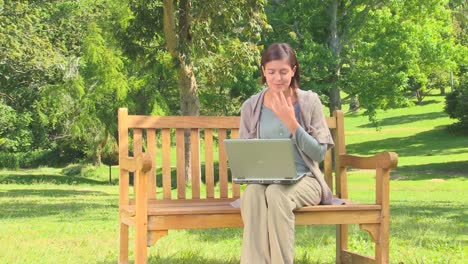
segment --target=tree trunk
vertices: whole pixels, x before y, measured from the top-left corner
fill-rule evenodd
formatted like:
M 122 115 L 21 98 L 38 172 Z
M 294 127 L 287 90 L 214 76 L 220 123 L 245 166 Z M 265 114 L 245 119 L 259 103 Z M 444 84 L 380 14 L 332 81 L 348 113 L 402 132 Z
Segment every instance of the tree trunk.
M 166 44 L 169 51 L 177 66 L 178 77 L 180 96 L 180 109 L 182 115 L 199 115 L 200 105 L 197 90 L 197 83 L 194 75 L 193 68 L 190 57 L 190 50 L 189 46 L 191 41 L 190 28 L 191 18 L 190 20 L 191 4 L 191 0 L 180 0 L 178 8 L 179 13 L 178 20 L 178 27 L 176 30 L 176 20 L 173 0 L 164 0 L 164 31 L 166 40 Z M 191 182 L 191 163 L 190 140 L 190 130 L 185 130 L 185 157 L 186 181 Z
M 417 91 L 416 89 L 417 104 L 420 105 L 422 104 L 423 98 L 423 94 L 422 90 L 418 89 Z
M 332 86 L 330 91 L 329 106 L 330 111 L 330 115 L 332 115 L 334 110 L 338 110 L 341 109 L 341 105 L 340 90 L 338 84 L 340 77 L 341 66 L 340 55 L 340 49 L 341 51 L 340 43 L 340 39 L 338 35 L 337 24 L 338 2 L 340 0 L 332 0 L 329 7 L 330 22 L 329 29 L 330 31 L 329 46 L 332 50 L 333 56 L 335 59 L 335 67 L 332 80 L 331 78 Z
M 455 91 L 454 90 L 454 85 L 453 72 L 454 71 L 450 70 L 450 80 L 451 92 Z
M 108 129 L 106 128 L 104 133 L 104 137 L 101 141 L 95 152 L 94 157 L 94 161 L 93 162 L 95 166 L 100 166 L 102 163 L 102 154 L 105 147 L 108 141 L 109 137 Z
M 112 184 L 112 167 L 113 166 L 109 165 L 109 184 Z
M 94 162 L 94 166 L 100 166 L 102 162 L 101 161 L 101 151 L 98 151 L 96 154 L 95 160 Z
M 349 111 L 354 112 L 358 111 L 360 106 L 359 105 L 359 100 L 357 95 L 353 96 L 352 96 L 349 107 Z

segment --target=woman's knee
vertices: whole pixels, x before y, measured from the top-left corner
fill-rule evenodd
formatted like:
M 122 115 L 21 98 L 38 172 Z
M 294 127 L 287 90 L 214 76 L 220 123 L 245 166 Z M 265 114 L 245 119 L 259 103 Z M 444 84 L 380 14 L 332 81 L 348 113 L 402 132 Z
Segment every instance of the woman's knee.
M 268 203 L 277 203 L 284 200 L 287 200 L 287 186 L 285 185 L 275 184 L 271 184 L 266 188 L 265 192 L 265 196 Z
M 245 189 L 242 194 L 242 200 L 248 199 L 246 200 L 256 199 L 260 198 L 260 197 L 264 199 L 265 195 L 265 191 L 266 187 L 265 185 L 255 184 L 249 184 Z

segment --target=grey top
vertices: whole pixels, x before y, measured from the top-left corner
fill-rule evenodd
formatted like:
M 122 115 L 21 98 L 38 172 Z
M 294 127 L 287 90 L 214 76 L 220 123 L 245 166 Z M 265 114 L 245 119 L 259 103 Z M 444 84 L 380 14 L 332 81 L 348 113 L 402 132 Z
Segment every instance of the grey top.
M 310 172 L 309 168 L 301 156 L 300 151 L 301 150 L 308 156 L 319 163 L 323 160 L 327 150 L 326 144 L 321 144 L 312 136 L 306 133 L 304 129 L 299 127 L 292 136 L 288 128 L 276 115 L 269 107 L 262 105 L 260 116 L 259 133 L 259 137 L 267 139 L 276 138 L 290 138 L 293 145 L 293 151 L 297 174 L 302 175 Z M 300 121 L 300 111 L 299 104 L 295 102 L 294 106 L 296 119 Z

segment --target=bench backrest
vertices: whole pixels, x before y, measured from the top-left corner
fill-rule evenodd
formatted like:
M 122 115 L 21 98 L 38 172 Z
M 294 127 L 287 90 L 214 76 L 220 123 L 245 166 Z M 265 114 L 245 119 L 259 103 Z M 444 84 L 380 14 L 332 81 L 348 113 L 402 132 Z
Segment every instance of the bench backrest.
M 156 199 L 220 199 L 240 197 L 240 185 L 231 183 L 228 171 L 227 157 L 225 151 L 224 144 L 217 144 L 228 138 L 237 138 L 240 124 L 240 117 L 236 116 L 151 116 L 129 115 L 127 108 L 120 108 L 118 115 L 119 149 L 119 160 L 146 152 L 154 163 L 149 176 L 149 198 Z M 334 155 L 332 155 L 332 148 L 327 152 L 323 166 L 325 179 L 336 195 L 343 198 L 347 198 L 346 180 L 346 171 L 340 171 L 339 154 L 345 154 L 344 120 L 342 111 L 335 111 L 332 117 L 327 117 L 327 123 L 332 133 L 335 144 Z M 120 204 L 129 204 L 129 172 L 120 168 L 120 176 L 119 181 L 121 198 Z M 191 182 L 186 182 L 186 173 L 185 151 L 186 147 L 190 147 L 191 173 Z M 175 167 L 176 174 L 171 176 L 172 167 Z M 176 195 L 171 195 L 173 188 L 177 189 Z M 219 198 L 215 193 L 215 188 L 219 188 Z M 333 176 L 332 163 L 335 168 L 335 180 Z M 185 142 L 185 132 L 190 140 Z M 205 191 L 202 187 L 202 179 L 205 183 Z M 332 186 L 336 182 L 336 189 Z M 191 194 L 186 192 L 187 187 Z M 336 160 L 332 162 L 333 156 Z M 219 178 L 215 179 L 216 174 Z

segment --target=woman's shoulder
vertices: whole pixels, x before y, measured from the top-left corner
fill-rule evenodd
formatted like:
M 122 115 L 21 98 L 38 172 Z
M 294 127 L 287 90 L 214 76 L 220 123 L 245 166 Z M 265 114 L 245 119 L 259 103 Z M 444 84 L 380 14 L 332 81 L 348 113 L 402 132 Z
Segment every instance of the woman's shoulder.
M 251 96 L 246 100 L 243 103 L 241 109 L 245 109 L 249 108 L 250 109 L 254 107 L 257 104 L 265 90 L 264 88 L 263 90 Z
M 320 101 L 320 98 L 318 94 L 310 90 L 303 90 L 299 88 L 298 87 L 296 91 L 298 98 L 298 100 L 303 102 L 310 101 Z

